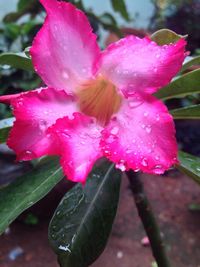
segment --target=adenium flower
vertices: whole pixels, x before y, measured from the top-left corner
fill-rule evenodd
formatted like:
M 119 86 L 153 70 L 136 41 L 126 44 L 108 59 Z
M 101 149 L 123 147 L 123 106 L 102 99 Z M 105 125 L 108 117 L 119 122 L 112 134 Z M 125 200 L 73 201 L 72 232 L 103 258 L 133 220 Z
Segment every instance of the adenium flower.
M 71 180 L 84 183 L 96 160 L 104 156 L 116 164 L 116 167 L 124 171 L 130 169 L 155 174 L 161 174 L 177 162 L 177 145 L 175 137 L 175 129 L 172 117 L 163 103 L 152 95 L 160 88 L 168 84 L 180 69 L 185 56 L 185 40 L 181 39 L 174 44 L 159 46 L 148 37 L 141 39 L 133 35 L 122 39 L 112 44 L 104 51 L 100 51 L 96 39 L 85 15 L 71 4 L 54 0 L 39 0 L 46 10 L 47 14 L 44 24 L 34 39 L 30 52 L 35 70 L 45 83 L 47 87 L 15 95 L 1 96 L 0 101 L 11 105 L 16 119 L 7 142 L 8 146 L 16 152 L 17 160 L 31 160 L 46 155 L 58 155 L 65 174 Z

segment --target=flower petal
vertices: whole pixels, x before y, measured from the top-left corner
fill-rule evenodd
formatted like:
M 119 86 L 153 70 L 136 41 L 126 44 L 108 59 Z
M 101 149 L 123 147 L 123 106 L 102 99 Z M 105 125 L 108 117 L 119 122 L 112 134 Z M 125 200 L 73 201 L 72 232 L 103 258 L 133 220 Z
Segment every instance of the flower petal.
M 145 95 L 141 102 L 132 98 L 124 101 L 120 110 L 116 116 L 103 131 L 101 143 L 100 143 L 106 157 L 115 162 L 117 167 L 124 171 L 124 170 L 132 169 L 136 171 L 141 170 L 148 173 L 161 174 L 166 170 L 170 168 L 173 164 L 177 163 L 177 146 L 175 136 L 175 130 L 173 120 L 166 107 L 162 102 L 149 95 Z
M 13 112 L 16 119 L 12 128 L 7 142 L 8 146 L 16 152 L 17 156 L 17 160 L 29 160 L 45 155 L 50 155 L 55 154 L 56 150 L 56 145 L 51 136 L 47 132 L 48 127 L 55 123 L 56 120 L 64 116 L 71 116 L 76 110 L 76 105 L 71 96 L 69 96 L 63 91 L 56 91 L 50 88 L 42 89 L 34 91 L 23 93 L 19 96 L 11 99 L 11 104 L 13 108 Z
M 67 92 L 72 92 L 79 83 L 84 81 L 91 77 L 96 71 L 96 64 L 100 54 L 100 51 L 96 41 L 96 36 L 94 35 L 87 19 L 83 12 L 75 8 L 71 3 L 59 2 L 55 0 L 40 0 L 47 12 L 47 16 L 44 25 L 38 33 L 35 38 L 30 52 L 32 56 L 33 63 L 36 71 L 47 85 L 52 88 L 69 90 Z
M 101 73 L 116 84 L 124 93 L 130 95 L 136 92 L 140 92 L 153 93 L 170 82 L 170 81 L 180 69 L 185 56 L 184 50 L 186 43 L 184 39 L 180 39 L 177 43 L 163 46 L 159 46 L 148 38 L 147 37 L 142 39 L 134 36 L 129 36 L 111 45 L 103 52 L 102 59 Z
M 58 153 L 61 157 L 61 164 L 63 167 L 64 172 L 69 180 L 77 182 L 85 183 L 86 179 L 94 164 L 96 160 L 102 156 L 102 153 L 99 148 L 99 144 L 101 133 L 102 128 L 98 126 L 88 117 L 80 113 L 74 113 L 74 118 L 72 119 L 67 118 L 67 117 L 57 120 L 56 124 L 51 127 L 48 132 L 55 135 L 55 137 L 60 143 L 59 147 L 60 149 Z

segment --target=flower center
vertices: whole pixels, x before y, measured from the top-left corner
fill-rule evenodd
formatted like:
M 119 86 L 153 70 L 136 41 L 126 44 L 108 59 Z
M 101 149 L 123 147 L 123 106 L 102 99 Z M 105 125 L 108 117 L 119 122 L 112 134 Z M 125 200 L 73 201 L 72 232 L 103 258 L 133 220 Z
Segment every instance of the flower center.
M 106 125 L 109 121 L 112 115 L 118 111 L 119 110 L 122 98 L 121 97 L 117 92 L 115 85 L 114 85 L 109 81 L 100 76 L 95 80 L 88 81 L 79 88 L 78 95 L 79 99 L 78 101 L 80 109 L 83 113 L 89 116 L 95 117 L 100 124 Z

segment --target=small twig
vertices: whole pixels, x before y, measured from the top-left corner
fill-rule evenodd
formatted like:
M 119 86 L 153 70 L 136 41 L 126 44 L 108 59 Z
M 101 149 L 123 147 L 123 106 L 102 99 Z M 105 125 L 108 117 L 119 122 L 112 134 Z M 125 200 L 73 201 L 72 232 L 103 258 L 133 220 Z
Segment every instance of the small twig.
M 158 267 L 169 267 L 171 266 L 168 258 L 166 254 L 165 247 L 163 241 L 161 237 L 160 231 L 154 215 L 152 210 L 148 199 L 144 191 L 143 185 L 139 177 L 139 175 L 132 171 L 130 171 L 126 172 L 130 183 L 131 190 L 133 194 L 135 202 L 137 209 L 145 230 L 149 239 L 154 257 L 158 265 Z

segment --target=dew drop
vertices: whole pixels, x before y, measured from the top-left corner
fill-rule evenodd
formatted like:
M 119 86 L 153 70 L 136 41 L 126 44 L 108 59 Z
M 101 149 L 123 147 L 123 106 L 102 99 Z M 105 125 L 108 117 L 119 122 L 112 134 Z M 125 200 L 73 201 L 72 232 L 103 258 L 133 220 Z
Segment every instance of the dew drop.
M 121 170 L 123 173 L 126 169 L 126 165 L 125 167 L 124 161 L 120 161 L 120 162 L 116 164 L 116 168 Z
M 158 72 L 158 71 L 157 67 L 156 67 L 152 70 L 156 73 Z
M 146 117 L 150 114 L 148 112 L 144 112 L 144 117 Z
M 140 170 L 141 169 L 138 168 L 134 169 L 134 172 L 139 172 Z
M 87 143 L 85 141 L 81 141 L 81 144 L 84 145 Z
M 44 120 L 40 120 L 39 125 L 39 127 L 41 131 L 45 131 L 47 127 L 47 122 Z
M 155 160 L 156 158 L 157 162 L 160 158 L 160 156 L 155 156 Z
M 162 172 L 162 165 L 156 165 L 154 168 L 154 172 L 157 174 L 161 174 Z
M 115 135 L 118 134 L 119 130 L 119 128 L 115 126 L 115 128 L 114 126 L 111 130 L 111 134 Z
M 146 167 L 148 166 L 148 162 L 146 158 L 143 158 L 142 163 L 143 166 Z
M 152 129 L 150 125 L 147 125 L 145 129 L 148 134 L 151 133 Z
M 140 98 L 136 98 L 133 100 L 129 101 L 128 105 L 129 105 L 130 108 L 135 108 L 141 105 L 143 102 Z
M 62 73 L 63 78 L 67 80 L 69 79 L 69 75 L 67 71 L 65 70 L 63 70 Z
M 156 121 L 159 121 L 160 119 L 160 115 L 158 114 L 156 114 Z
M 131 149 L 127 149 L 126 152 L 126 154 L 129 154 L 133 151 Z

